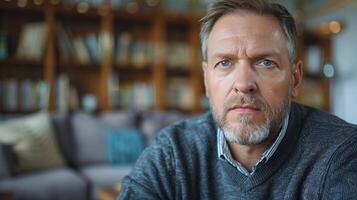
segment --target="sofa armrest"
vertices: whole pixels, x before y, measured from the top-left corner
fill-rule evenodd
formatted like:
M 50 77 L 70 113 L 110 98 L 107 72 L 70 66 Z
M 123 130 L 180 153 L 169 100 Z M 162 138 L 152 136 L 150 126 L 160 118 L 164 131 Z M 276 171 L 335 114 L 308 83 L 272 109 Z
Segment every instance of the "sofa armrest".
M 9 152 L 9 147 L 7 145 L 0 143 L 0 180 L 11 176 L 11 166 Z

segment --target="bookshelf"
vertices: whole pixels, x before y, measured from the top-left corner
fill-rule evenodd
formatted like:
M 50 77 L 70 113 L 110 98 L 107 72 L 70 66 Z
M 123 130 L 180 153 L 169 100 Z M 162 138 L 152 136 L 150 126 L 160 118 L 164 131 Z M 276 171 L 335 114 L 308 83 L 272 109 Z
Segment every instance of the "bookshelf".
M 134 108 L 162 110 L 173 109 L 193 113 L 202 111 L 200 100 L 203 94 L 202 74 L 200 70 L 199 29 L 198 21 L 202 15 L 195 13 L 180 13 L 162 10 L 158 7 L 136 11 L 108 6 L 109 1 L 103 1 L 100 5 L 80 7 L 68 4 L 62 4 L 57 1 L 44 1 L 37 5 L 30 1 L 25 5 L 19 5 L 13 1 L 0 1 L 0 33 L 5 34 L 6 55 L 0 58 L 0 111 L 10 113 L 21 113 L 44 109 L 51 111 L 66 111 L 80 109 L 86 96 L 90 96 L 96 105 L 96 111 L 109 111 L 117 109 L 130 109 Z M 23 99 L 22 88 L 28 81 L 32 85 L 43 84 L 42 91 L 48 91 L 38 98 L 41 104 L 24 110 L 21 102 L 27 101 Z M 11 89 L 16 84 L 16 92 L 12 96 L 17 99 L 16 104 L 6 108 L 7 94 L 3 89 L 8 81 Z M 181 92 L 183 96 L 179 102 L 171 103 L 169 95 L 177 82 L 179 86 L 173 90 Z M 27 32 L 34 32 L 35 26 L 42 27 L 36 33 L 42 32 L 40 36 L 34 33 L 40 39 L 32 39 L 36 36 L 26 36 L 23 32 L 24 27 L 30 27 Z M 37 52 L 35 56 L 19 56 L 20 49 L 25 52 Z M 38 92 L 30 90 L 26 93 L 33 93 Z M 30 50 L 24 51 L 26 45 Z
M 184 13 L 162 9 L 158 6 L 139 10 L 108 6 L 110 1 L 104 1 L 100 4 L 83 6 L 60 3 L 70 1 L 43 1 L 37 5 L 30 1 L 25 5 L 20 5 L 15 1 L 0 1 L 0 113 L 25 113 L 43 109 L 51 111 L 66 111 L 82 109 L 84 104 L 97 111 L 110 111 L 120 109 L 133 109 L 176 110 L 191 113 L 198 113 L 204 111 L 204 94 L 203 79 L 200 64 L 199 20 L 203 14 L 199 12 Z M 315 30 L 305 31 L 300 37 L 299 55 L 304 61 L 306 66 L 303 86 L 298 101 L 329 111 L 329 79 L 323 75 L 323 65 L 329 62 L 331 34 L 325 34 Z M 319 49 L 317 72 L 311 71 L 310 60 L 305 55 L 315 48 Z
M 306 104 L 313 107 L 319 108 L 326 111 L 330 111 L 330 79 L 334 77 L 335 66 L 332 65 L 331 60 L 331 40 L 335 33 L 321 29 L 321 27 L 315 27 L 308 29 L 306 28 L 300 37 L 299 48 L 298 56 L 303 60 L 304 64 L 304 79 L 302 84 L 301 91 L 299 95 L 296 100 L 299 102 Z M 332 70 L 332 73 L 326 71 L 326 69 L 330 71 Z M 332 68 L 328 69 L 330 65 Z

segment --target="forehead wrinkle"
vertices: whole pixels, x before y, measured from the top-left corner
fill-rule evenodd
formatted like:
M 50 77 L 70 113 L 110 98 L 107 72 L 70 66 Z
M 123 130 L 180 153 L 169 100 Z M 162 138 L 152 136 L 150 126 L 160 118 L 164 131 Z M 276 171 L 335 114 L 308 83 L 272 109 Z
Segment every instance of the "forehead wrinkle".
M 283 51 L 283 49 L 288 49 L 286 44 L 287 40 L 280 26 L 276 20 L 273 16 L 264 16 L 264 18 L 260 18 L 260 20 L 265 20 L 267 23 L 258 23 L 261 29 L 257 29 L 254 25 L 246 23 L 244 20 L 237 20 L 237 13 L 232 13 L 221 17 L 215 24 L 209 37 L 208 46 L 209 46 L 208 51 L 212 50 L 213 52 L 218 51 L 233 53 L 237 55 L 242 55 L 246 54 L 250 55 L 258 49 L 262 49 L 262 51 L 266 51 L 270 49 L 268 48 L 274 47 L 274 51 L 279 53 Z M 250 15 L 252 15 L 248 17 L 263 17 L 252 13 L 239 13 L 238 16 L 243 17 Z M 272 40 L 265 41 L 259 40 L 259 37 L 268 36 L 267 35 L 271 36 Z M 227 21 L 230 21 L 235 24 L 231 26 L 227 26 Z M 221 46 L 226 46 L 227 49 L 218 48 Z M 226 23 L 222 23 L 222 19 L 226 21 Z M 263 29 L 265 31 L 260 31 Z M 221 44 L 224 42 L 224 45 Z
M 217 41 L 211 44 L 210 52 L 211 51 L 213 52 L 209 53 L 215 58 L 220 57 L 233 57 L 233 58 L 246 56 L 247 41 L 243 39 L 245 38 L 234 36 L 225 36 L 227 37 L 222 37 L 214 41 Z

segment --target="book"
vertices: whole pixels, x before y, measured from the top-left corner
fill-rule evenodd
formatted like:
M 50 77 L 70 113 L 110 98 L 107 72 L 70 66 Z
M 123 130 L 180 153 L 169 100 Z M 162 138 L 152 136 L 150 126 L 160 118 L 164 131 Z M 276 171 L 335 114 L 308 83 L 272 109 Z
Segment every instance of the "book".
M 3 60 L 7 58 L 8 56 L 8 45 L 7 40 L 8 40 L 7 36 L 8 37 L 6 32 L 4 32 L 0 31 L 0 60 Z
M 56 110 L 59 112 L 64 113 L 68 113 L 69 109 L 69 97 L 70 93 L 69 78 L 68 76 L 64 74 L 60 74 L 57 79 L 56 82 Z
M 191 86 L 189 80 L 182 78 L 173 78 L 169 80 L 167 90 L 167 100 L 169 107 L 180 108 L 178 109 L 188 110 L 192 108 L 193 106 L 193 91 Z
M 2 88 L 2 106 L 5 111 L 14 111 L 18 109 L 18 84 L 17 80 L 13 79 L 8 79 L 1 82 L 3 83 Z
M 90 63 L 91 59 L 91 57 L 87 49 L 82 37 L 78 36 L 75 36 L 77 37 L 73 38 L 72 42 L 74 49 L 76 57 L 76 60 L 80 63 Z
M 27 111 L 35 110 L 37 107 L 36 102 L 37 100 L 35 84 L 32 80 L 28 79 L 24 79 L 20 84 L 21 90 L 21 102 L 20 100 L 21 108 L 22 110 Z
M 49 101 L 49 97 L 50 93 L 49 88 L 47 82 L 43 80 L 39 80 L 36 84 L 37 103 L 37 109 L 48 109 Z
M 169 68 L 188 68 L 189 64 L 190 57 L 191 55 L 189 47 L 187 43 L 178 41 L 173 41 L 166 44 L 168 45 L 167 50 L 167 63 Z
M 47 27 L 45 23 L 43 22 L 31 22 L 33 23 L 28 23 L 24 25 L 21 29 L 19 41 L 16 52 L 16 57 L 21 59 L 36 60 L 41 60 L 43 56 L 46 42 L 47 42 Z
M 134 103 L 130 106 L 139 110 L 145 110 L 150 109 L 153 105 L 153 89 L 151 85 L 145 82 L 137 82 L 135 83 L 134 83 L 131 90 L 132 94 L 131 93 L 132 99 L 132 103 Z
M 109 93 L 109 97 L 111 105 L 115 108 L 119 107 L 120 105 L 120 93 L 119 86 L 120 88 L 119 81 L 119 77 L 118 73 L 114 72 L 113 72 L 109 81 L 108 85 L 109 89 L 108 88 Z
M 154 99 L 154 91 L 153 87 L 150 83 L 146 82 L 136 82 L 132 83 L 124 83 L 120 85 L 120 100 L 121 106 L 125 109 L 146 110 L 150 109 L 153 107 Z
M 141 40 L 138 40 L 134 41 L 131 47 L 130 54 L 130 63 L 136 68 L 142 68 L 149 63 L 148 60 L 147 46 L 145 42 Z
M 102 49 L 100 43 L 99 45 L 98 36 L 94 33 L 90 33 L 90 34 L 85 35 L 83 39 L 90 56 L 93 61 L 98 62 L 102 60 Z
M 56 40 L 58 45 L 59 51 L 60 60 L 67 62 L 75 59 L 73 57 L 74 53 L 74 48 L 72 44 L 71 39 L 69 35 L 65 30 L 63 26 L 60 22 L 57 22 L 56 27 Z
M 118 34 L 117 38 L 116 53 L 116 63 L 122 66 L 126 66 L 129 64 L 130 60 L 130 52 L 129 54 L 131 43 L 132 45 L 132 37 L 131 33 L 127 32 L 123 32 L 123 33 Z

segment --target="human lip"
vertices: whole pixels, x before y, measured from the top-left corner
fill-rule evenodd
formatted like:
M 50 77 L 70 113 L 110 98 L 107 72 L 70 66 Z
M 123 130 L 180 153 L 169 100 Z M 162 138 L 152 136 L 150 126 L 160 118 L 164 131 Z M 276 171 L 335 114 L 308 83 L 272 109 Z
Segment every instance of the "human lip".
M 236 105 L 234 106 L 229 110 L 244 114 L 252 114 L 260 111 L 260 110 L 257 106 L 253 105 Z

